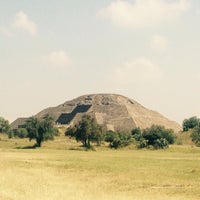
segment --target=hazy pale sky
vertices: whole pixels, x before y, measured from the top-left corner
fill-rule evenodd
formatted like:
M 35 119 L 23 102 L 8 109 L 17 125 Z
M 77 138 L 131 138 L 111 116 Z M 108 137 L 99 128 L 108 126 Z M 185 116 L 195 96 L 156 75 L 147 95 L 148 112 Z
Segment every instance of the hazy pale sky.
M 0 115 L 7 119 L 11 122 L 19 117 L 30 117 L 48 106 L 54 106 L 81 95 L 93 93 L 116 93 L 132 98 L 148 108 L 159 112 L 167 117 L 180 123 L 186 118 L 193 116 L 200 116 L 200 4 L 200 0 L 72 0 L 17 0 L 0 0 Z

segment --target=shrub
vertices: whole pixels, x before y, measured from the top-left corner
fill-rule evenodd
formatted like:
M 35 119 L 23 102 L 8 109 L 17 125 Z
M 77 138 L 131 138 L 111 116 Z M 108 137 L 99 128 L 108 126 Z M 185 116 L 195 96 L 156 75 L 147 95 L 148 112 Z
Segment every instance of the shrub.
M 28 133 L 27 129 L 23 128 L 21 128 L 14 130 L 14 131 L 13 135 L 14 133 L 14 137 L 25 138 L 29 137 L 28 136 Z
M 155 140 L 153 147 L 156 149 L 161 149 L 168 148 L 168 144 L 169 144 L 167 140 L 165 138 L 162 138 Z
M 171 129 L 164 129 L 166 128 L 162 129 L 162 135 L 161 133 L 162 138 L 165 138 L 169 144 L 174 144 L 174 143 L 176 139 L 176 137 L 173 130 Z
M 142 130 L 140 128 L 136 128 L 132 130 L 131 133 L 133 138 L 137 141 L 141 141 L 143 138 L 142 134 Z
M 137 147 L 140 148 L 144 148 L 148 147 L 147 141 L 148 143 L 148 141 L 143 138 L 141 138 L 138 142 L 138 143 Z
M 139 128 L 134 128 L 131 132 L 133 136 L 136 135 L 140 135 L 142 132 L 143 131 Z
M 147 147 L 148 148 L 151 146 L 156 149 L 162 148 L 167 148 L 169 144 L 173 144 L 175 141 L 175 136 L 173 130 L 169 129 L 166 129 L 162 126 L 157 125 L 153 125 L 149 128 L 147 128 L 142 131 L 136 131 L 135 128 L 132 132 L 133 136 L 138 142 L 138 146 L 139 148 L 143 148 Z
M 109 142 L 109 146 L 116 149 L 130 145 L 133 141 L 132 139 L 132 135 L 129 133 L 124 132 L 124 133 L 117 131 L 119 132 L 115 132 L 110 130 L 105 133 L 105 138 L 103 139 L 107 142 Z

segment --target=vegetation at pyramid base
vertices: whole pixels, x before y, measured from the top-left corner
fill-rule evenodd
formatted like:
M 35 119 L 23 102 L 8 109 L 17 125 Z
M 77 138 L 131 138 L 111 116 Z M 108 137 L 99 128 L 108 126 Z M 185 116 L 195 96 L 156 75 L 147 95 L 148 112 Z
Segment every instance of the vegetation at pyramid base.
M 35 139 L 36 141 L 36 145 L 37 147 L 41 147 L 43 141 L 53 140 L 55 135 L 59 134 L 58 133 L 57 129 L 54 126 L 54 121 L 52 117 L 48 115 L 44 115 L 46 116 L 42 119 L 41 120 L 33 117 L 31 117 L 26 121 L 25 126 L 26 129 L 28 133 L 28 137 L 30 140 Z
M 19 128 L 14 130 L 13 131 L 13 135 L 14 137 L 23 138 L 27 138 L 28 136 L 28 132 L 26 128 Z
M 153 125 L 149 128 L 142 130 L 138 129 L 140 128 L 133 129 L 131 133 L 130 132 L 126 132 L 114 131 L 110 130 L 103 133 L 102 129 L 91 116 L 87 115 L 84 115 L 82 119 L 76 126 L 72 127 L 70 127 L 66 130 L 65 135 L 76 139 L 78 143 L 80 140 L 85 148 L 92 148 L 91 142 L 95 142 L 99 145 L 100 145 L 102 141 L 108 142 L 110 147 L 116 149 L 127 146 L 136 142 L 138 147 L 141 148 L 147 148 L 152 147 L 155 149 L 162 149 L 167 148 L 169 144 L 173 144 L 174 143 L 176 138 L 174 133 L 173 130 L 169 129 L 165 129 L 163 126 Z
M 137 142 L 138 149 L 139 148 L 148 148 L 161 149 L 168 148 L 169 143 L 170 144 L 173 144 L 175 141 L 176 137 L 173 130 L 171 129 L 167 129 L 163 126 L 155 125 L 153 125 L 149 128 L 145 128 L 147 129 L 142 130 L 139 128 L 134 129 L 132 130 L 132 134 L 135 139 Z
M 88 115 L 84 115 L 79 123 L 74 127 L 70 127 L 66 130 L 65 135 L 68 136 L 75 138 L 77 141 L 78 142 L 82 142 L 83 146 L 87 148 L 92 148 L 91 142 L 95 142 L 99 145 L 100 145 L 102 140 L 103 140 L 103 133 L 102 129 L 92 117 Z
M 89 115 L 84 115 L 79 123 L 74 126 L 75 127 L 70 127 L 66 130 L 65 135 L 74 138 L 79 142 L 82 142 L 83 146 L 87 148 L 91 148 L 93 142 L 100 146 L 102 142 L 108 142 L 110 147 L 115 149 L 127 146 L 131 144 L 135 144 L 139 148 L 146 148 L 163 149 L 174 143 L 176 139 L 173 129 L 167 129 L 163 126 L 153 125 L 149 128 L 144 129 L 136 128 L 130 132 L 114 131 L 108 130 L 110 131 L 103 132 L 102 127 L 97 124 L 96 120 Z M 24 138 L 28 138 L 31 140 L 36 140 L 36 146 L 40 147 L 44 141 L 53 140 L 55 136 L 59 134 L 58 130 L 55 126 L 53 118 L 48 115 L 46 115 L 41 119 L 34 117 L 30 117 L 22 127 L 12 131 L 9 121 L 0 116 L 0 133 L 6 133 L 9 138 L 14 137 Z M 191 118 L 183 120 L 183 129 L 186 131 L 190 130 L 188 133 L 192 141 L 197 145 L 195 146 L 200 146 L 200 119 L 196 117 L 191 117 Z
M 134 143 L 133 137 L 132 137 L 131 133 L 127 132 L 114 131 L 110 130 L 111 131 L 107 131 L 104 136 L 104 140 L 107 142 L 109 142 L 109 146 L 116 149 L 130 145 L 132 143 Z

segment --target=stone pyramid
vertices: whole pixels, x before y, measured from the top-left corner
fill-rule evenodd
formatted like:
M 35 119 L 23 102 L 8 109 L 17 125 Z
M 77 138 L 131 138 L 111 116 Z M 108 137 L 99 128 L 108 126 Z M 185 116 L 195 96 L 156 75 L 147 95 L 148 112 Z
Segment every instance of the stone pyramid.
M 148 109 L 144 107 L 137 102 L 129 98 L 125 97 L 121 95 L 113 94 L 92 94 L 90 95 L 85 95 L 66 102 L 56 107 L 48 108 L 38 113 L 35 117 L 42 117 L 46 114 L 49 114 L 53 116 L 57 125 L 69 125 L 73 126 L 79 121 L 84 114 L 90 115 L 96 119 L 98 124 L 102 125 L 105 129 L 110 130 L 125 130 L 129 131 L 134 128 L 139 127 L 142 129 L 149 127 L 154 124 L 157 125 L 161 125 L 174 130 L 176 132 L 181 131 L 181 126 L 177 123 L 168 119 L 157 112 Z

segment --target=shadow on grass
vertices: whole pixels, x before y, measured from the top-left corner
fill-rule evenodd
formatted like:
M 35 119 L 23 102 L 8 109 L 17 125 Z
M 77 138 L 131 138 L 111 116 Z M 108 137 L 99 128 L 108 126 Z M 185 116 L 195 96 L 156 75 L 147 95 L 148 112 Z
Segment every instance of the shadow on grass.
M 75 147 L 71 147 L 67 150 L 81 151 L 96 151 L 96 149 L 92 146 L 88 147 L 84 147 L 82 144 L 81 146 Z
M 35 144 L 31 146 L 17 147 L 15 148 L 17 149 L 36 149 L 38 147 L 37 144 Z
M 84 151 L 84 148 L 80 147 L 71 147 L 69 148 L 68 149 L 68 150 L 77 151 Z

